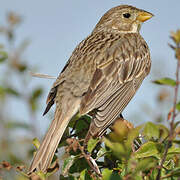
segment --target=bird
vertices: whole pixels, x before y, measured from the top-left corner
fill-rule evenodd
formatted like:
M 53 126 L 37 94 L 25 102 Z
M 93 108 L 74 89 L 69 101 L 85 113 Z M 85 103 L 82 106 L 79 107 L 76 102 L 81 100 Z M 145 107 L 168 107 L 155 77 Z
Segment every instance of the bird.
M 95 112 L 91 121 L 85 140 L 87 142 L 90 138 L 101 137 L 105 131 L 117 118 L 128 104 L 135 94 L 144 79 L 150 73 L 151 63 L 150 51 L 146 42 L 140 34 L 141 24 L 153 17 L 153 14 L 144 10 L 128 5 L 120 5 L 112 8 L 103 15 L 89 36 L 80 42 L 75 49 L 61 72 L 55 81 L 51 89 L 47 98 L 47 104 L 44 115 L 48 112 L 52 105 L 55 104 L 56 106 L 54 117 L 45 136 L 30 165 L 29 172 L 41 171 L 45 173 L 50 166 L 58 145 L 69 122 L 77 113 L 84 115 L 94 111 Z

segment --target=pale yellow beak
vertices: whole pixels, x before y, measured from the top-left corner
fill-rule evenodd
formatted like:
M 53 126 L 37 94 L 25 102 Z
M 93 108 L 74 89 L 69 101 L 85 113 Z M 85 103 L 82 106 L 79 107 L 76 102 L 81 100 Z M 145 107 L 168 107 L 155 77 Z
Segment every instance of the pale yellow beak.
M 139 22 L 144 22 L 148 20 L 154 16 L 154 15 L 148 12 L 139 12 L 138 17 L 137 15 L 137 20 L 141 21 Z

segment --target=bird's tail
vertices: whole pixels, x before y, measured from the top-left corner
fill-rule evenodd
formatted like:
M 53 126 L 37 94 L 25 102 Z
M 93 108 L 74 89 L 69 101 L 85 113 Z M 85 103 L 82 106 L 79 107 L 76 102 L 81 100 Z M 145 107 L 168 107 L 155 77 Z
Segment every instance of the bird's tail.
M 42 143 L 36 153 L 31 164 L 29 171 L 29 173 L 31 173 L 36 170 L 37 171 L 41 170 L 42 172 L 46 172 L 46 171 L 49 167 L 51 163 L 56 150 L 63 134 L 71 118 L 77 113 L 78 109 L 78 104 L 75 104 L 65 113 L 58 109 L 60 108 L 56 108 L 55 117 L 50 126 L 44 138 Z

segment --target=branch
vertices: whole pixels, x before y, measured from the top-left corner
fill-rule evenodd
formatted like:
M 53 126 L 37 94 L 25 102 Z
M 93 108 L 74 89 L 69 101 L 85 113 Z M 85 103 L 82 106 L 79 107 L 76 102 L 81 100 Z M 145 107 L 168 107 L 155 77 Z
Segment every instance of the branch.
M 79 143 L 78 141 L 79 148 L 82 154 L 86 160 L 90 167 L 95 173 L 96 171 L 96 173 L 100 178 L 101 176 L 101 174 L 99 169 L 94 159 L 89 155 L 84 152 L 84 149 Z
M 160 180 L 161 178 L 161 170 L 166 159 L 169 147 L 171 146 L 173 138 L 174 138 L 174 125 L 175 119 L 177 115 L 176 111 L 176 107 L 178 95 L 179 83 L 179 78 L 180 62 L 180 56 L 176 56 L 177 58 L 176 76 L 176 85 L 174 89 L 174 96 L 173 107 L 172 111 L 167 114 L 171 114 L 170 113 L 172 114 L 172 118 L 170 124 L 170 129 L 169 138 L 167 143 L 165 147 L 165 149 L 160 165 L 158 172 L 158 174 L 156 178 L 156 180 Z M 180 48 L 179 46 L 176 48 Z

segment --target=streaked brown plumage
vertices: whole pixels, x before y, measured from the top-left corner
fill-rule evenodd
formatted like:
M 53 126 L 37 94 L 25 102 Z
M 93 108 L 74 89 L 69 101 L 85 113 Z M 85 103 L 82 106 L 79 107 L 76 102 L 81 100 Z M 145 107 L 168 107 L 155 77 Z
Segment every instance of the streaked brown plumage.
M 30 172 L 37 170 L 46 171 L 51 162 L 59 142 L 71 118 L 78 112 L 82 115 L 94 110 L 97 110 L 95 116 L 91 123 L 90 128 L 86 137 L 86 142 L 92 135 L 93 137 L 102 135 L 105 129 L 114 122 L 114 121 L 127 105 L 141 84 L 143 80 L 149 73 L 151 63 L 149 49 L 146 43 L 139 33 L 140 25 L 145 21 L 151 18 L 152 14 L 128 5 L 123 5 L 111 9 L 103 16 L 91 34 L 77 46 L 63 70 L 55 82 L 47 98 L 47 107 L 44 114 L 46 114 L 52 105 L 56 102 L 56 107 L 55 116 L 43 141 L 34 158 L 30 168 Z

